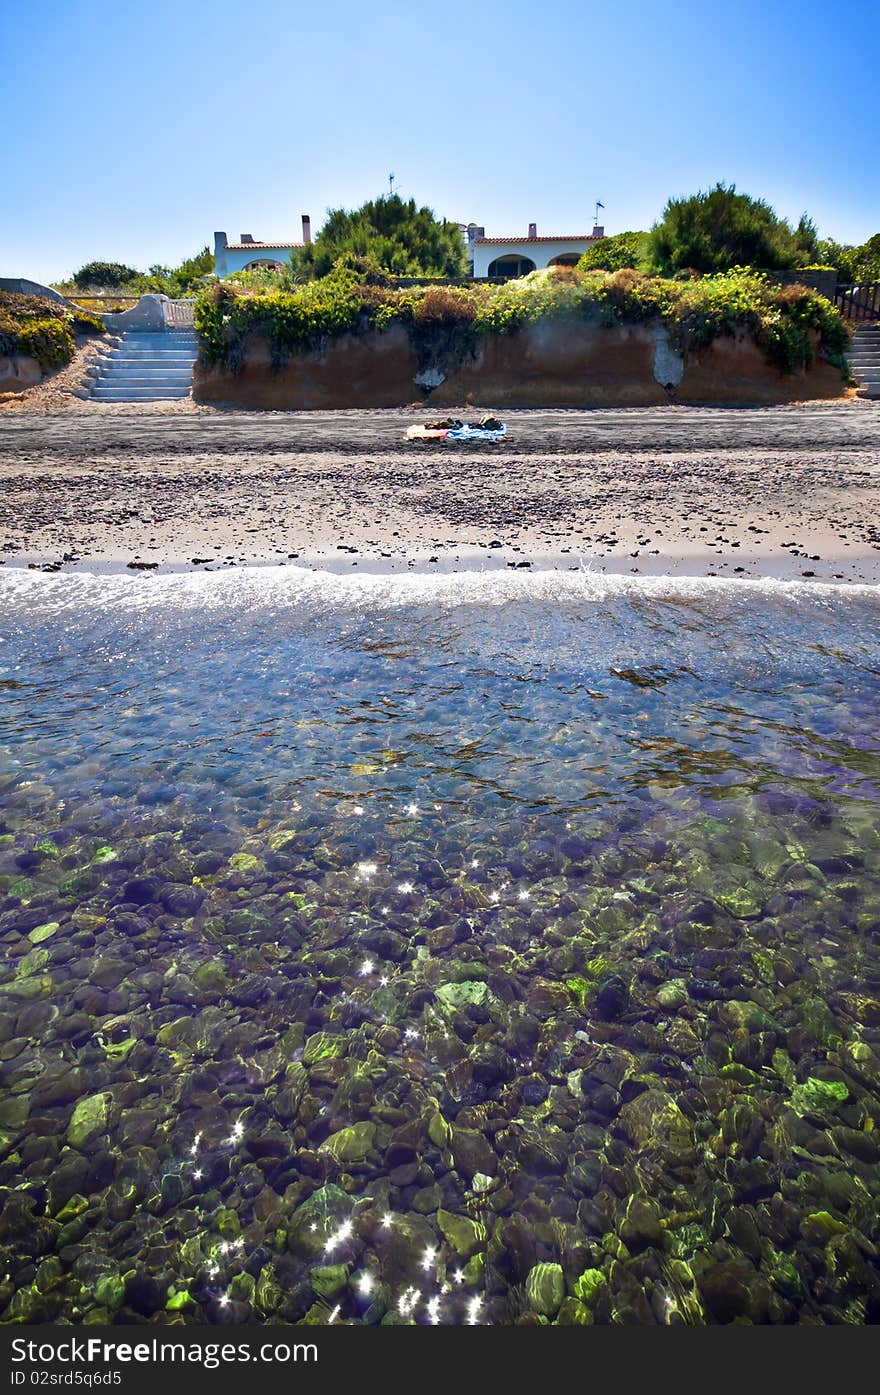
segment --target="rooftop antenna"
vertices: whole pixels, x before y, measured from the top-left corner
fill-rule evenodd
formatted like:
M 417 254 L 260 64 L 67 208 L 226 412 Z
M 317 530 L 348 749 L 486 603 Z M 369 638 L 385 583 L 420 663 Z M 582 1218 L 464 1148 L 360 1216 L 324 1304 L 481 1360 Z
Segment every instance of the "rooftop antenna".
M 393 196 L 395 175 L 393 171 L 389 175 L 389 196 Z
M 604 209 L 604 205 L 601 201 L 597 200 L 596 202 L 594 218 L 594 226 L 598 225 L 599 209 Z

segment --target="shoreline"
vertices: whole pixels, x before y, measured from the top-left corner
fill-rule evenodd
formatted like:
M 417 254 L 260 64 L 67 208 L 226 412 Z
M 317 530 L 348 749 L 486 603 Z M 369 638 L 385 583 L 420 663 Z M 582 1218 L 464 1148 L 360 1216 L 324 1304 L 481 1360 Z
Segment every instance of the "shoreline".
M 453 556 L 401 555 L 387 558 L 341 559 L 314 554 L 276 561 L 259 557 L 197 563 L 179 556 L 154 564 L 132 563 L 118 556 L 66 561 L 46 556 L 24 555 L 0 560 L 0 575 L 21 572 L 102 577 L 135 577 L 139 578 L 283 571 L 321 576 L 378 578 L 405 576 L 430 577 L 526 574 L 543 577 L 554 574 L 565 576 L 581 575 L 609 579 L 680 582 L 717 581 L 731 584 L 777 582 L 817 589 L 880 588 L 880 557 L 827 557 L 806 572 L 799 572 L 785 556 L 743 557 L 734 573 L 730 568 L 713 569 L 709 555 L 682 553 L 653 560 L 640 567 L 626 566 L 626 560 L 583 555 L 574 557 L 557 554 L 510 555 L 504 550 L 487 555 L 474 550 L 461 550 Z M 834 568 L 859 566 L 861 574 L 856 578 Z

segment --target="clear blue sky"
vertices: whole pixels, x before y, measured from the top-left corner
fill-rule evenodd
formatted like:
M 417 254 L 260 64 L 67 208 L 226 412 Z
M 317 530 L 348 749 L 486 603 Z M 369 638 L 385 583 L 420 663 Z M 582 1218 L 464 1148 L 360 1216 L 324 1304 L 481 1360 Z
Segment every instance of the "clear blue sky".
M 535 220 L 540 233 L 587 231 L 599 197 L 607 232 L 651 226 L 667 198 L 725 181 L 767 200 L 792 221 L 807 209 L 824 235 L 859 243 L 880 229 L 876 101 L 869 67 L 880 40 L 880 9 L 875 0 L 734 0 L 630 1 L 471 0 L 427 6 L 422 0 L 348 0 L 299 4 L 286 0 L 156 0 L 139 6 L 122 0 L 42 0 L 5 8 L 0 23 L 4 100 L 0 273 L 56 281 L 90 259 L 173 264 L 208 244 L 215 229 L 278 240 L 298 238 L 304 211 L 316 230 L 329 207 L 353 207 L 386 189 L 393 169 L 398 190 L 456 221 L 482 223 L 490 236 L 522 232 Z

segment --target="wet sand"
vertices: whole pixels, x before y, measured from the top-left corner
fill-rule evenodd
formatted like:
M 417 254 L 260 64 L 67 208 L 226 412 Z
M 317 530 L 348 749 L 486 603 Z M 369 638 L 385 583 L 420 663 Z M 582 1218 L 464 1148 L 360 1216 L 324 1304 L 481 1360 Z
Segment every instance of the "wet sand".
M 406 426 L 429 415 L 425 410 L 283 414 L 202 411 L 176 415 L 149 410 L 47 414 L 7 413 L 0 418 L 0 557 L 4 565 L 72 569 L 170 569 L 292 562 L 342 570 L 560 567 L 638 575 L 773 576 L 850 582 L 880 583 L 880 404 L 849 401 L 757 409 L 664 408 L 506 412 L 509 438 L 499 445 L 413 446 L 401 440 Z

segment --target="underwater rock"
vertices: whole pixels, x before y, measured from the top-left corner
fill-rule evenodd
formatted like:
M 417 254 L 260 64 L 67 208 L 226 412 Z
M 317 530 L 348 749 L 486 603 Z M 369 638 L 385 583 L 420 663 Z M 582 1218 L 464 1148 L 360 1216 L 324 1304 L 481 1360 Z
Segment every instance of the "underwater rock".
M 462 1012 L 472 1005 L 479 1006 L 488 1002 L 489 990 L 485 982 L 479 980 L 465 981 L 442 984 L 436 991 L 436 999 L 442 1010 L 448 1015 L 457 1012 Z
M 767 1321 L 770 1297 L 767 1282 L 747 1260 L 727 1260 L 712 1264 L 697 1276 L 697 1283 L 701 1299 L 710 1317 L 719 1323 L 730 1323 L 745 1317 L 754 1324 Z
M 790 1099 L 791 1108 L 800 1114 L 816 1114 L 820 1116 L 836 1110 L 849 1096 L 849 1090 L 842 1081 L 820 1079 L 810 1077 L 792 1089 Z
M 526 1293 L 530 1306 L 534 1312 L 549 1317 L 554 1317 L 558 1311 L 565 1296 L 565 1283 L 562 1266 L 557 1263 L 539 1263 L 531 1269 L 526 1279 Z
M 294 1213 L 289 1220 L 287 1232 L 287 1243 L 290 1250 L 308 1259 L 316 1259 L 323 1253 L 329 1237 L 336 1232 L 340 1224 L 349 1219 L 354 1205 L 352 1198 L 339 1187 L 331 1183 L 327 1183 L 315 1191 Z
M 659 1090 L 649 1089 L 621 1107 L 617 1122 L 622 1131 L 632 1144 L 640 1148 L 663 1146 L 678 1154 L 688 1153 L 692 1146 L 692 1137 L 690 1125 L 675 1100 L 669 1095 Z
M 437 1212 L 437 1222 L 441 1231 L 455 1253 L 459 1258 L 466 1259 L 483 1247 L 486 1242 L 488 1233 L 483 1223 L 440 1209 Z
M 474 1130 L 455 1127 L 452 1132 L 450 1147 L 456 1168 L 470 1179 L 477 1173 L 484 1173 L 494 1177 L 498 1170 L 498 1158 L 483 1135 Z
M 67 1141 L 74 1148 L 82 1149 L 107 1129 L 113 1098 L 109 1092 L 102 1092 L 80 1100 L 74 1110 L 67 1128 Z
M 376 1125 L 370 1122 L 361 1122 L 338 1131 L 326 1139 L 320 1146 L 320 1150 L 329 1153 L 341 1166 L 363 1160 L 371 1150 L 376 1132 Z
M 633 1254 L 649 1246 L 663 1246 L 664 1232 L 661 1225 L 661 1208 L 654 1202 L 645 1197 L 634 1195 L 629 1198 L 620 1229 L 620 1237 Z
M 307 1038 L 305 1044 L 303 1052 L 303 1061 L 306 1066 L 312 1066 L 321 1061 L 333 1060 L 344 1056 L 348 1049 L 348 1042 L 345 1036 L 321 1031 Z

